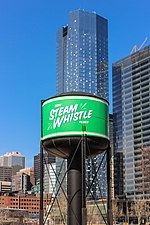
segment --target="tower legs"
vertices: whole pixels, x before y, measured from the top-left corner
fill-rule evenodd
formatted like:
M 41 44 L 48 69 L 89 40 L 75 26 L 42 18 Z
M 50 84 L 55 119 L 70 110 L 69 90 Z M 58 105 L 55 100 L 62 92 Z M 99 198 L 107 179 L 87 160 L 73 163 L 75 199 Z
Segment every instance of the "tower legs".
M 81 163 L 80 148 L 75 155 L 73 160 L 71 156 L 67 161 L 68 172 L 67 175 L 67 186 L 68 204 L 68 211 L 67 216 L 68 214 L 67 221 L 67 225 L 82 225 L 82 172 Z

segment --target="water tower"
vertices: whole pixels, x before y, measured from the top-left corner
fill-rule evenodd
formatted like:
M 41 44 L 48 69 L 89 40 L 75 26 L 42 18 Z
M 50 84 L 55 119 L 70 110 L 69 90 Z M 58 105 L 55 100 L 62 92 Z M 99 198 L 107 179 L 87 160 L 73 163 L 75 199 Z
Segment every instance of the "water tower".
M 86 225 L 86 219 L 85 180 L 85 159 L 90 156 L 95 156 L 101 153 L 109 147 L 108 120 L 108 102 L 105 100 L 96 96 L 83 93 L 64 93 L 64 94 L 50 98 L 42 102 L 42 135 L 41 139 L 42 147 L 49 153 L 62 158 L 67 159 L 67 190 L 68 202 L 67 225 Z

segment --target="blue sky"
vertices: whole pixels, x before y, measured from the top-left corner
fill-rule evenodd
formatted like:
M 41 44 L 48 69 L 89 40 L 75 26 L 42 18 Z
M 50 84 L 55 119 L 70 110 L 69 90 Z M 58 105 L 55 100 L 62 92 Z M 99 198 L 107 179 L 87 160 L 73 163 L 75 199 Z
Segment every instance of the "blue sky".
M 146 37 L 149 37 L 145 45 L 150 45 L 150 31 L 149 27 L 150 19 L 150 0 L 54 0 L 2 0 L 0 2 L 0 93 L 0 156 L 6 152 L 11 151 L 18 151 L 26 156 L 26 166 L 33 166 L 33 156 L 39 152 L 40 138 L 40 106 L 41 100 L 55 95 L 56 53 L 56 31 L 61 27 L 67 24 L 68 16 L 68 12 L 79 8 L 90 12 L 94 11 L 98 14 L 108 19 L 109 25 L 109 65 L 110 87 L 110 106 L 112 101 L 111 92 L 111 67 L 112 63 L 130 54 L 134 45 L 140 46 Z M 113 112 L 111 106 L 109 111 Z

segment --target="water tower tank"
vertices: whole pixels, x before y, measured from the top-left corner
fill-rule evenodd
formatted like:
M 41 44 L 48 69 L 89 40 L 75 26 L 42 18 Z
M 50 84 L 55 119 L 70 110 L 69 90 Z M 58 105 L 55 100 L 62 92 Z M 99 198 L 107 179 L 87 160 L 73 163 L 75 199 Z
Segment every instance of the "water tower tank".
M 87 157 L 96 155 L 102 152 L 107 148 L 109 144 L 108 113 L 108 102 L 101 98 L 83 93 L 66 93 L 61 95 L 50 98 L 42 102 L 42 140 L 44 149 L 50 153 L 56 156 L 66 159 L 72 155 L 76 148 L 83 135 L 86 136 L 88 150 L 86 151 Z

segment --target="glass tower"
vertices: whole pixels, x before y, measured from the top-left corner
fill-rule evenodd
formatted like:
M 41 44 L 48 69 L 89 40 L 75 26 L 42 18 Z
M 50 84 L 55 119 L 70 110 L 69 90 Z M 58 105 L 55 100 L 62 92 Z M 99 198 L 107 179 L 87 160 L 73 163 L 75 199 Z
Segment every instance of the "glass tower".
M 64 92 L 82 92 L 91 93 L 100 97 L 102 97 L 108 100 L 108 21 L 104 18 L 100 16 L 95 13 L 91 13 L 81 10 L 77 10 L 69 13 L 68 25 L 62 28 L 57 32 L 56 41 L 56 51 L 57 49 L 56 58 L 56 94 L 60 94 Z M 94 160 L 89 159 L 87 165 L 87 179 L 90 184 L 92 177 L 95 173 L 101 157 L 102 155 L 93 159 Z M 105 162 L 102 166 L 101 173 L 103 170 L 103 175 L 99 175 L 100 184 L 103 193 L 103 197 L 106 196 L 106 176 L 104 166 Z M 95 197 L 96 193 L 97 185 L 95 187 L 92 191 L 92 193 Z M 57 159 L 56 167 L 60 166 L 61 159 Z M 64 168 L 61 170 L 66 169 L 64 163 Z
M 150 182 L 150 167 L 149 169 L 150 161 L 150 157 L 148 153 L 150 150 L 150 69 L 150 46 L 148 46 L 143 49 L 133 54 L 114 63 L 113 64 L 113 104 L 114 120 L 115 128 L 114 126 L 115 134 L 114 149 L 115 153 L 123 154 L 123 167 L 122 167 L 124 178 L 124 191 L 127 197 L 131 197 L 133 198 L 140 197 L 145 198 L 150 197 L 150 192 L 149 188 Z M 119 180 L 119 173 L 115 175 Z
M 64 92 L 80 91 L 90 93 L 104 98 L 108 100 L 108 29 L 107 20 L 98 15 L 94 13 L 90 13 L 80 10 L 69 13 L 68 26 L 61 29 L 57 32 L 56 45 L 57 49 L 56 72 L 56 93 L 60 94 Z

